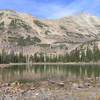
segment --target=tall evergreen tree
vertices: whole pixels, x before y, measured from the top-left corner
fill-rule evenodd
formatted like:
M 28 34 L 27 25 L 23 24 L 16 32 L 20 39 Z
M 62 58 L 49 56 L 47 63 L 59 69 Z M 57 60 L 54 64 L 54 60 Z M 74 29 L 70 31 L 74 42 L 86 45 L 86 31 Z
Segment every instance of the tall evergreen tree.
M 86 54 L 86 62 L 89 62 L 93 60 L 93 55 L 92 50 L 87 47 Z

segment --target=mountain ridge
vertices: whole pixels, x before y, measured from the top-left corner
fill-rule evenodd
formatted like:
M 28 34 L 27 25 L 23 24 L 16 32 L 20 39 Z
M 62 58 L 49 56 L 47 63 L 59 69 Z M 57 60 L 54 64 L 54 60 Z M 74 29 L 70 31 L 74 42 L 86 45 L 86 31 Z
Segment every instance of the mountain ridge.
M 33 54 L 37 52 L 54 53 L 60 53 L 62 54 L 66 52 L 70 52 L 70 51 L 80 47 L 80 45 L 81 45 L 89 41 L 93 41 L 95 40 L 99 41 L 100 39 L 100 18 L 91 15 L 86 13 L 76 14 L 72 16 L 68 16 L 63 18 L 57 19 L 45 19 L 37 18 L 31 15 L 24 13 L 20 13 L 15 11 L 9 10 L 0 10 L 0 38 L 1 50 L 7 50 L 5 51 L 10 52 L 15 51 L 13 52 L 18 53 L 22 52 L 25 54 Z M 37 51 L 36 50 L 37 47 Z

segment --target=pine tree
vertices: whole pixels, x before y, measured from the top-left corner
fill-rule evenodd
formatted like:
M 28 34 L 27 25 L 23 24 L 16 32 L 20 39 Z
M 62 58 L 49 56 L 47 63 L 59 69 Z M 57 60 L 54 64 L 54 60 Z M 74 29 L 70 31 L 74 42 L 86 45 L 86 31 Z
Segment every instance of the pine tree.
M 93 61 L 97 61 L 100 60 L 100 51 L 97 45 L 94 43 L 93 52 Z
M 81 51 L 81 56 L 80 60 L 81 62 L 85 62 L 86 61 L 85 58 L 86 58 L 85 53 L 84 51 Z
M 92 50 L 87 47 L 86 54 L 86 61 L 89 62 L 93 60 L 93 55 Z

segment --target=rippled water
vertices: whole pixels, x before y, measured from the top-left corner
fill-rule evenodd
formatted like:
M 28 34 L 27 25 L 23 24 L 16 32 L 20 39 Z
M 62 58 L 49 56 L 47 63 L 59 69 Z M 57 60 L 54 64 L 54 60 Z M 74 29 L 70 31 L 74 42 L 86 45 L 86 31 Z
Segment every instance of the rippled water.
M 80 78 L 82 79 L 90 77 L 95 78 L 95 77 L 99 77 L 100 75 L 100 66 L 98 65 L 99 66 L 93 65 L 36 65 L 28 66 L 22 65 L 24 66 L 14 66 L 2 69 L 0 69 L 0 81 L 10 82 L 17 81 L 21 81 L 25 82 L 30 81 L 40 81 L 44 80 L 42 81 L 51 80 L 60 80 L 64 81 L 67 80 L 71 80 Z

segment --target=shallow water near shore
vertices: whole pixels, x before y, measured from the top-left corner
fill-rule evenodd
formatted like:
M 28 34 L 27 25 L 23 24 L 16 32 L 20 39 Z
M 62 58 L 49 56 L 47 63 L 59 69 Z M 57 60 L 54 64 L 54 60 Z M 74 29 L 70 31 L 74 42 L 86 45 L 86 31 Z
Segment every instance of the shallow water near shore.
M 98 65 L 28 65 L 30 66 L 26 65 L 16 65 L 9 67 L 5 68 L 1 68 L 0 71 L 0 81 L 7 82 L 12 82 L 17 81 L 26 82 L 43 81 L 51 80 L 58 81 L 74 80 L 81 79 L 81 80 L 87 78 L 93 78 L 95 79 L 96 77 L 100 77 L 100 66 Z

